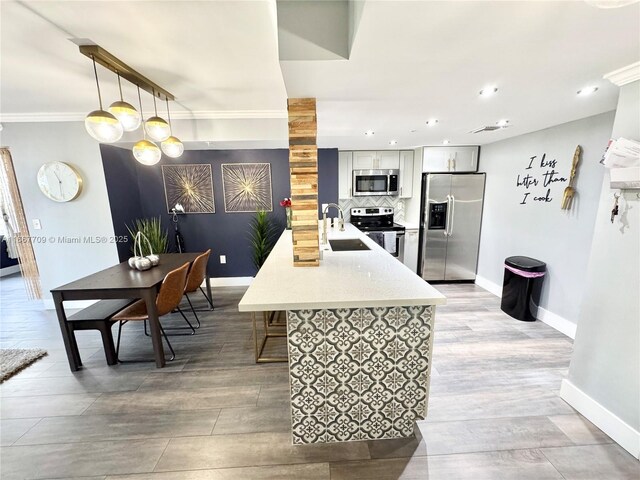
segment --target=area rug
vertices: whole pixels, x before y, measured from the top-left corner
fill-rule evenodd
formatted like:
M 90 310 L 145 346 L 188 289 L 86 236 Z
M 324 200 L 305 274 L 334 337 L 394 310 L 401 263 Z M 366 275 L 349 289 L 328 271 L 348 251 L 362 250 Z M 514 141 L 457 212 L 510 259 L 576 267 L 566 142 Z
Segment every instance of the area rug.
M 31 349 L 0 349 L 0 383 L 1 383 L 23 369 L 47 354 L 45 350 L 37 348 Z

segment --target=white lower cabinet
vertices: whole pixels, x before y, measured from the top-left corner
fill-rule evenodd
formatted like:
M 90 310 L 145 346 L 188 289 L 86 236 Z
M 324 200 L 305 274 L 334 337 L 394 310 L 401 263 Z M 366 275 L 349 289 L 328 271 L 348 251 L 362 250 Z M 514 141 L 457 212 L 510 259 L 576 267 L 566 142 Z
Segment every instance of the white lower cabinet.
M 418 250 L 419 246 L 419 229 L 406 229 L 405 233 L 404 248 L 404 256 L 403 263 L 415 273 L 417 273 Z

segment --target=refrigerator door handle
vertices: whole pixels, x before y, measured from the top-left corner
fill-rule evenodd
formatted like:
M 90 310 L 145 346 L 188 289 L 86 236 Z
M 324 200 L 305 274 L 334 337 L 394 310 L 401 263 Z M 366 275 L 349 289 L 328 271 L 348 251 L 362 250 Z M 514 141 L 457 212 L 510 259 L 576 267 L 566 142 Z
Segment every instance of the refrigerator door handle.
M 451 237 L 453 233 L 454 220 L 455 210 L 455 199 L 454 195 L 450 195 L 450 210 L 451 212 L 449 221 L 448 225 L 448 236 Z
M 443 231 L 443 236 L 448 237 L 449 224 L 450 204 L 450 197 L 449 193 L 446 197 L 447 209 L 445 224 L 445 227 Z

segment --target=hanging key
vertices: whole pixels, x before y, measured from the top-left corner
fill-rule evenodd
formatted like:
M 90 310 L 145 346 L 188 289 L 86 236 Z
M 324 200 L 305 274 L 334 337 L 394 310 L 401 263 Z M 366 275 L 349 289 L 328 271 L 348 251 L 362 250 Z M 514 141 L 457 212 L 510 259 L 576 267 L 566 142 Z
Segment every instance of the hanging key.
M 614 194 L 614 204 L 613 208 L 611 212 L 611 223 L 614 223 L 614 219 L 619 213 L 619 208 L 618 204 L 619 198 L 620 195 L 616 194 Z

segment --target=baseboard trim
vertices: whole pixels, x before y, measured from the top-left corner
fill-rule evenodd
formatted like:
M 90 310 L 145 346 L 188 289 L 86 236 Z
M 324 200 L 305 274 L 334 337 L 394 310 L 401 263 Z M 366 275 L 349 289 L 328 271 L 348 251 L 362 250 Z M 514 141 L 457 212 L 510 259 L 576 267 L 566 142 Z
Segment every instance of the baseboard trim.
M 64 305 L 65 310 L 77 309 L 81 309 L 86 308 L 92 305 L 99 300 L 76 300 L 74 301 L 65 301 L 63 305 Z M 52 298 L 43 299 L 44 308 L 48 310 L 55 310 L 55 306 L 54 302 Z
M 609 436 L 623 448 L 636 458 L 640 459 L 640 432 L 636 430 L 626 423 L 616 415 L 588 395 L 576 386 L 569 380 L 563 378 L 560 391 L 560 397 L 585 417 Z
M 502 291 L 502 286 L 495 283 L 479 275 L 476 275 L 475 285 L 476 284 L 498 297 L 501 297 Z
M 8 267 L 1 268 L 0 271 L 0 277 L 2 277 L 14 274 L 20 272 L 20 266 L 18 263 L 17 265 L 13 265 Z
M 538 313 L 538 320 L 539 320 L 574 340 L 575 338 L 577 325 L 569 320 L 545 309 L 539 306 Z M 477 274 L 475 283 L 482 288 L 499 297 L 501 297 L 502 291 L 502 286 L 495 283 Z
M 254 277 L 210 277 L 211 287 L 218 287 L 241 286 L 248 286 L 253 282 Z
M 545 309 L 539 306 L 538 311 L 538 319 L 548 325 L 572 339 L 575 339 L 577 325 L 567 319 Z

